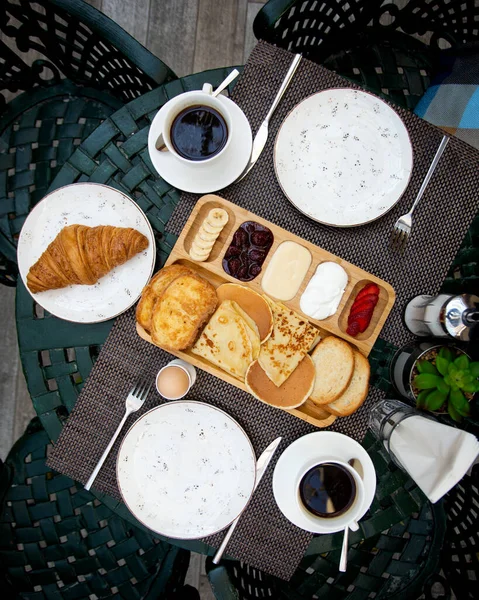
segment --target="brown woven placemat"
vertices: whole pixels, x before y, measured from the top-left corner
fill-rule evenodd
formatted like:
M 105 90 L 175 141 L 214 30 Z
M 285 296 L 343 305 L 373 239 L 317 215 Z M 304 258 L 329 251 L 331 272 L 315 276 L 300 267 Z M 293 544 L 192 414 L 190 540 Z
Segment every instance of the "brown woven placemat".
M 281 578 L 290 579 L 310 542 L 311 535 L 290 523 L 277 508 L 273 495 L 271 482 L 274 466 L 282 451 L 294 440 L 317 429 L 292 415 L 259 402 L 248 394 L 198 369 L 198 378 L 188 397 L 209 403 L 224 410 L 239 422 L 251 439 L 257 457 L 276 436 L 282 436 L 283 440 L 265 476 L 241 520 L 227 549 L 227 554 Z M 149 372 L 152 382 L 157 371 L 174 357 L 143 340 L 136 333 L 134 308 L 118 318 L 109 336 L 63 430 L 48 459 L 48 466 L 82 483 L 86 482 L 115 431 L 124 413 L 126 396 L 139 376 Z M 367 426 L 369 406 L 383 396 L 378 390 L 372 389 L 367 402 L 355 415 L 337 421 L 330 429 L 342 432 L 358 440 L 363 439 Z M 123 436 L 121 435 L 95 481 L 95 488 L 121 501 L 116 478 L 116 456 Z M 125 434 L 129 427 L 142 413 L 163 402 L 155 389 L 150 395 L 142 410 L 131 416 L 124 429 Z M 222 533 L 203 540 L 216 548 L 223 538 Z
M 451 138 L 429 185 L 414 214 L 413 232 L 403 257 L 388 248 L 390 234 L 397 218 L 408 211 L 413 202 L 441 140 L 443 132 L 427 123 L 410 112 L 392 105 L 408 129 L 414 151 L 414 166 L 410 183 L 403 197 L 389 213 L 374 223 L 356 228 L 334 228 L 321 225 L 303 216 L 285 197 L 276 179 L 273 164 L 273 148 L 277 132 L 289 111 L 303 99 L 318 91 L 330 88 L 347 87 L 360 88 L 345 79 L 304 58 L 270 123 L 268 141 L 254 168 L 243 180 L 219 192 L 222 197 L 261 216 L 389 282 L 397 292 L 396 302 L 380 336 L 399 347 L 411 338 L 402 321 L 402 312 L 407 301 L 416 295 L 438 293 L 471 222 L 479 208 L 479 152 L 457 138 Z M 266 115 L 291 62 L 293 54 L 260 41 L 250 57 L 240 80 L 234 88 L 232 99 L 243 109 L 255 133 Z M 177 234 L 181 231 L 198 197 L 184 193 L 168 225 L 170 232 Z

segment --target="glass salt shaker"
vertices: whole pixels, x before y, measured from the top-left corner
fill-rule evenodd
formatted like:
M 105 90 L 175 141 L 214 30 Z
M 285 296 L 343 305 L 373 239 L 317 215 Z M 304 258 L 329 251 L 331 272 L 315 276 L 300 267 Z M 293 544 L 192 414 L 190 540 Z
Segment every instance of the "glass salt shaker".
M 465 342 L 479 338 L 479 296 L 468 294 L 455 296 L 448 294 L 441 294 L 436 296 L 424 295 L 417 296 L 410 301 L 405 308 L 404 320 L 407 327 L 415 336 L 429 336 L 451 338 Z

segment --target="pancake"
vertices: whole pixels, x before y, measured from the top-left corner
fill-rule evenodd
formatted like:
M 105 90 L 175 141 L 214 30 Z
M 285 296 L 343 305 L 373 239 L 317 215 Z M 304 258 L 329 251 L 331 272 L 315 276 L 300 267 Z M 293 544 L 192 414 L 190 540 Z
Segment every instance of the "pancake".
M 318 329 L 311 325 L 307 319 L 280 303 L 274 302 L 265 296 L 272 310 L 274 319 L 273 330 L 268 340 L 262 344 L 258 360 L 264 371 L 274 384 L 279 387 L 288 379 L 312 347 L 318 336 Z
M 222 302 L 207 324 L 191 351 L 240 380 L 244 380 L 248 367 L 254 359 L 254 353 L 259 347 L 259 337 L 240 314 L 232 301 Z M 252 340 L 256 335 L 256 340 Z
M 220 303 L 225 300 L 233 300 L 254 320 L 258 327 L 261 343 L 265 342 L 269 337 L 273 329 L 273 316 L 271 308 L 265 298 L 260 294 L 251 289 L 239 284 L 229 283 L 218 286 L 216 291 Z
M 298 407 L 307 400 L 314 386 L 315 376 L 315 370 L 313 362 L 310 357 L 306 355 L 285 382 L 279 387 L 274 384 L 262 368 L 258 361 L 254 361 L 250 366 L 246 375 L 245 383 L 248 391 L 255 397 L 261 401 L 271 406 L 284 409 L 290 409 Z
M 256 360 L 258 358 L 260 350 L 260 340 L 259 331 L 257 326 L 254 320 L 234 301 L 230 301 L 231 305 L 238 314 L 242 317 L 245 322 L 247 326 L 247 332 L 250 338 L 252 344 L 253 354 L 253 360 Z

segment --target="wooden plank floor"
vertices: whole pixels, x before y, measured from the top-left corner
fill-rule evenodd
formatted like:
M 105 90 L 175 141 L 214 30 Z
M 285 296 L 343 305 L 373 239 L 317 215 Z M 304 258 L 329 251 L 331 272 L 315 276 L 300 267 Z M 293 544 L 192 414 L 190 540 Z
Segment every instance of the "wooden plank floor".
M 267 0 L 86 0 L 116 22 L 174 70 L 179 77 L 207 69 L 225 66 L 244 64 L 255 43 L 251 28 L 254 17 Z

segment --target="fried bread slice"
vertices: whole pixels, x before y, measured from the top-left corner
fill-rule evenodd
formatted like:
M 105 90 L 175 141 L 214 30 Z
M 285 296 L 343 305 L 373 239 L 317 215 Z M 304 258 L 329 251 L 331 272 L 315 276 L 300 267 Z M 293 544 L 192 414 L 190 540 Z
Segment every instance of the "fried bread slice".
M 136 313 L 136 320 L 148 334 L 151 330 L 150 327 L 151 319 L 155 302 L 159 298 L 174 279 L 181 275 L 188 274 L 193 274 L 192 270 L 181 264 L 173 264 L 158 271 L 143 290 L 141 298 L 137 306 Z
M 215 288 L 205 279 L 195 274 L 186 273 L 175 278 L 166 288 L 162 294 L 155 302 L 151 319 L 151 336 L 154 343 L 166 349 L 181 350 L 189 348 L 195 341 L 200 329 L 215 311 L 217 304 L 217 299 Z

